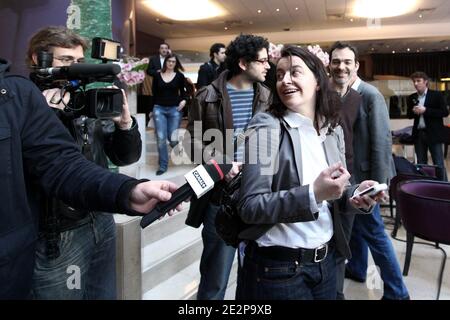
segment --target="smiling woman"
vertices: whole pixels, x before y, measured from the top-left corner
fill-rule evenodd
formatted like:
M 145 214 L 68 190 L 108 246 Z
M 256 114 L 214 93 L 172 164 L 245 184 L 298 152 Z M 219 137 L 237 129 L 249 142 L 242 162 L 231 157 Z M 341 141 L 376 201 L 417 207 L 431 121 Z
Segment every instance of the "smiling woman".
M 179 0 L 148 0 L 143 2 L 149 8 L 157 13 L 174 20 L 184 21 L 208 19 L 211 18 L 225 15 L 225 11 L 222 7 L 210 0 L 198 0 L 194 2 L 193 1 Z

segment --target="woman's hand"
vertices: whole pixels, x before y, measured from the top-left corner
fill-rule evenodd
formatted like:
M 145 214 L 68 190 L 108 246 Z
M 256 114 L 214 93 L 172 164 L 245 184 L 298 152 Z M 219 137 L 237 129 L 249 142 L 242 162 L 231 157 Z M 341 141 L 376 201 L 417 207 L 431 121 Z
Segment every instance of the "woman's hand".
M 178 111 L 180 111 L 184 108 L 186 104 L 186 100 L 182 100 L 179 104 L 179 106 L 177 108 Z
M 378 184 L 378 181 L 369 180 L 365 180 L 360 184 L 358 188 L 355 192 L 355 196 L 350 199 L 350 203 L 356 208 L 367 210 L 378 203 L 386 200 L 388 197 L 385 191 L 379 191 L 376 195 L 372 196 L 366 195 L 360 196 L 357 194 L 372 186 Z

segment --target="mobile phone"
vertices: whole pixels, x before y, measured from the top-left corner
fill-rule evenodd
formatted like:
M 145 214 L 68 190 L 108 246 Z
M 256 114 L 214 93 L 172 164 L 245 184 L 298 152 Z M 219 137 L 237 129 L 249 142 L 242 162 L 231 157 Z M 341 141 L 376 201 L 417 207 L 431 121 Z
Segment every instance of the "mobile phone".
M 383 191 L 387 190 L 388 188 L 387 184 L 383 183 L 381 184 L 377 184 L 370 187 L 351 197 L 352 198 L 356 197 L 357 196 L 364 196 L 362 195 L 374 196 L 380 192 Z

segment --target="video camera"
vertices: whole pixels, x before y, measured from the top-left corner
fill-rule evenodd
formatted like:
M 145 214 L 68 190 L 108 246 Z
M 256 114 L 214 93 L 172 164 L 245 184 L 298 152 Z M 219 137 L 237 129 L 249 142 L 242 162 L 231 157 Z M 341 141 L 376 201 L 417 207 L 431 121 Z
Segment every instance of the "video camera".
M 103 63 L 99 64 L 76 63 L 69 66 L 57 67 L 52 67 L 53 59 L 53 54 L 45 51 L 39 52 L 37 58 L 37 65 L 30 76 L 32 81 L 43 91 L 52 88 L 61 88 L 61 98 L 69 91 L 71 99 L 65 106 L 64 111 L 68 113 L 72 113 L 75 118 L 84 115 L 91 118 L 108 119 L 121 115 L 123 104 L 123 97 L 121 89 L 105 88 L 86 89 L 86 85 L 95 82 L 105 82 L 112 83 L 117 79 L 116 76 L 121 70 L 120 66 L 116 64 L 106 63 L 109 61 L 117 61 L 120 51 L 120 43 L 112 40 L 100 38 L 94 38 L 92 41 L 92 52 L 91 57 L 95 59 L 101 59 Z

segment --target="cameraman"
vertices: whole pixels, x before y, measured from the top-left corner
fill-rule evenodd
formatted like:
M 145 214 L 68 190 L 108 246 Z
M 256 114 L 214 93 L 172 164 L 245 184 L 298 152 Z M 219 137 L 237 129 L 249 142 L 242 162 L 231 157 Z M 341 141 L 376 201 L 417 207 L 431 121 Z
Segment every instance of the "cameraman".
M 48 199 L 47 209 L 41 211 L 39 233 L 32 293 L 34 299 L 116 299 L 116 281 L 115 256 L 116 236 L 115 223 L 112 214 L 90 211 L 71 207 L 59 200 Z M 63 111 L 70 99 L 69 92 L 62 97 L 59 87 L 42 91 L 49 106 L 53 108 L 60 119 L 69 130 L 86 158 L 105 168 L 109 167 L 107 157 L 116 165 L 121 166 L 131 164 L 139 160 L 142 146 L 136 120 L 131 118 L 125 94 L 122 115 L 111 120 L 101 120 L 79 116 Z M 53 54 L 52 67 L 59 67 L 84 62 L 84 52 L 87 48 L 86 40 L 65 27 L 47 27 L 34 34 L 29 43 L 27 58 L 30 67 L 36 66 L 38 54 L 43 51 Z M 81 278 L 81 288 L 70 290 L 66 283 L 69 276 L 67 272 L 69 266 L 79 266 Z
M 158 201 L 168 201 L 177 186 L 167 181 L 140 181 L 124 175 L 112 173 L 87 160 L 80 154 L 80 150 L 64 127 L 47 105 L 43 96 L 33 83 L 21 77 L 8 75 L 7 70 L 9 65 L 0 58 L 0 230 L 0 299 L 22 299 L 29 298 L 32 282 L 35 261 L 38 232 L 37 218 L 41 207 L 44 203 L 42 197 L 43 193 L 63 199 L 67 203 L 84 209 L 99 210 L 137 215 L 146 213 L 153 209 Z M 70 244 L 70 240 L 63 238 L 66 245 Z M 96 275 L 101 279 L 103 269 Z M 57 265 L 60 261 L 55 259 L 52 264 Z M 82 283 L 86 282 L 86 277 L 81 279 Z M 103 235 L 98 234 L 99 241 Z M 82 250 L 76 250 L 81 254 Z

